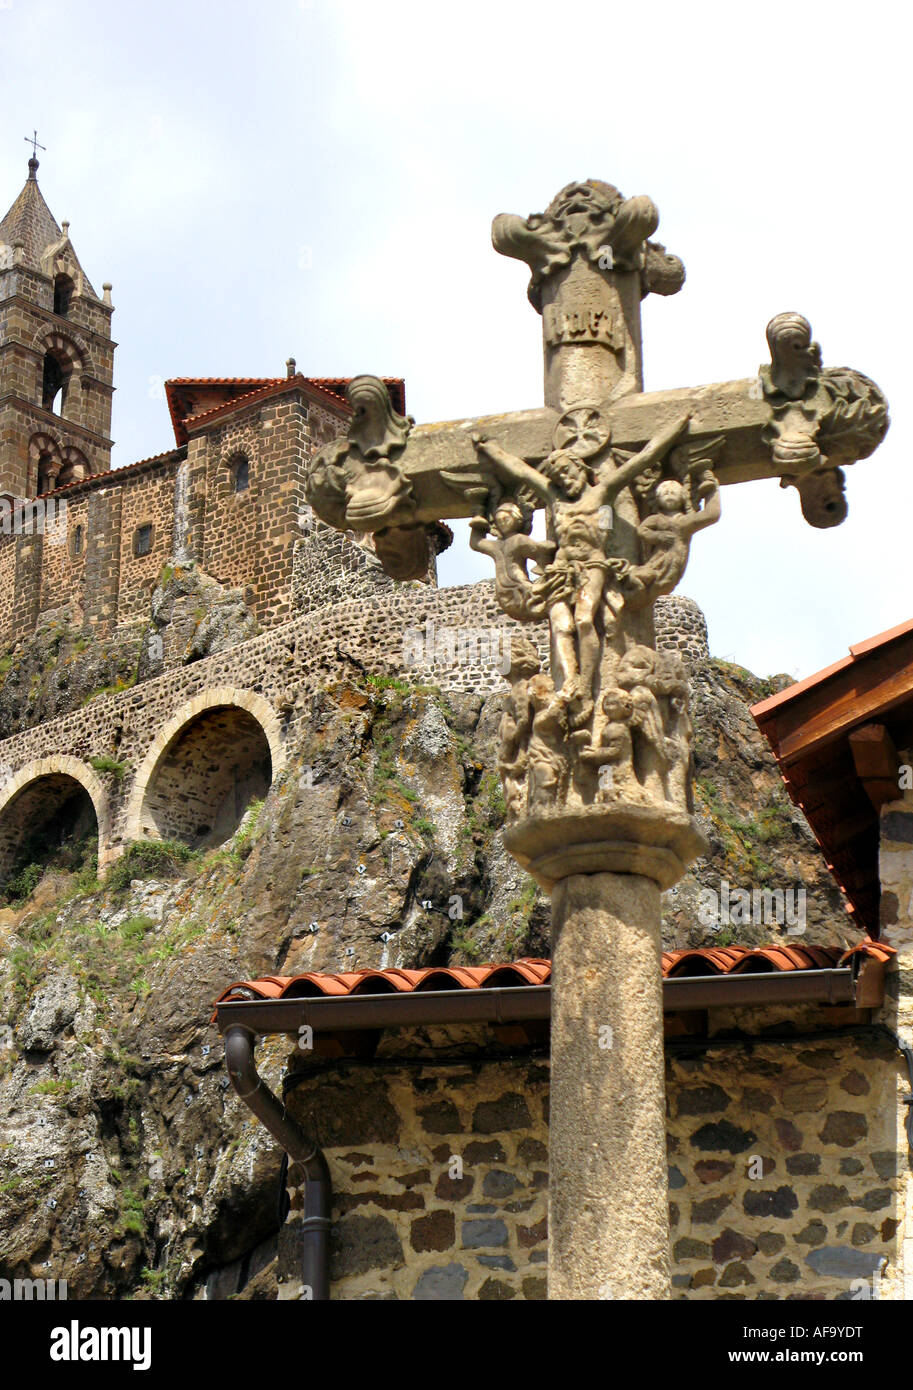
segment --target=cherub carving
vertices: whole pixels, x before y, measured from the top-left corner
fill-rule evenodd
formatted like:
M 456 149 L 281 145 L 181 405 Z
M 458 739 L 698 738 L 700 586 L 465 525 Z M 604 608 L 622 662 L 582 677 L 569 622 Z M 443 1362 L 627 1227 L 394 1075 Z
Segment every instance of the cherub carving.
M 691 810 L 690 779 L 692 725 L 689 710 L 689 693 L 687 673 L 683 661 L 677 652 L 657 652 L 654 675 L 651 683 L 655 694 L 663 701 L 666 709 L 667 789 L 668 799 Z
M 491 556 L 495 565 L 495 591 L 500 605 L 509 617 L 526 622 L 533 616 L 528 606 L 533 590 L 533 583 L 527 571 L 528 561 L 540 567 L 554 556 L 555 542 L 534 540 L 531 536 L 532 511 L 510 497 L 504 497 L 493 506 L 490 516 L 475 516 L 470 522 L 470 547 L 476 551 Z M 493 527 L 497 540 L 488 534 Z
M 634 768 L 639 782 L 651 799 L 664 800 L 666 795 L 666 775 L 669 764 L 669 751 L 667 747 L 661 707 L 654 688 L 657 653 L 641 644 L 630 647 L 620 661 L 616 671 L 617 685 L 628 692 L 632 704 L 631 725 L 633 737 Z
M 516 820 L 526 810 L 528 757 L 528 746 L 532 728 L 533 713 L 529 695 L 529 682 L 540 670 L 540 659 L 533 645 L 526 638 L 511 638 L 510 647 L 509 691 L 505 699 L 500 728 L 498 768 L 501 775 L 508 820 Z
M 565 803 L 570 771 L 566 753 L 568 734 L 566 704 L 556 692 L 551 677 L 540 673 L 530 680 L 528 690 L 532 719 L 531 735 L 528 747 L 528 783 L 529 813 L 541 814 Z
M 634 706 L 630 693 L 620 688 L 612 687 L 604 692 L 600 705 L 607 719 L 595 744 L 581 749 L 578 755 L 581 761 L 595 768 L 597 779 L 596 799 L 604 803 L 617 797 L 635 798 L 640 789 L 633 770 L 633 744 L 631 728 Z
M 689 560 L 691 538 L 694 534 L 719 520 L 721 513 L 719 484 L 709 462 L 725 441 L 720 437 L 694 449 L 684 445 L 673 451 L 669 461 L 670 471 L 681 476 L 662 477 L 655 482 L 650 500 L 654 509 L 641 521 L 637 532 L 643 554 L 643 563 L 631 568 L 621 581 L 628 608 L 637 610 L 652 604 L 657 597 L 670 593 L 680 581 Z
M 548 537 L 557 549 L 526 605 L 534 615 L 548 613 L 552 639 L 552 667 L 563 699 L 577 704 L 571 720 L 572 728 L 581 729 L 592 717 L 594 706 L 594 684 L 600 662 L 601 630 L 608 636 L 623 602 L 620 592 L 608 588 L 609 575 L 618 581 L 628 568 L 627 562 L 607 553 L 611 524 L 605 513 L 618 494 L 644 470 L 658 462 L 687 429 L 689 416 L 686 412 L 653 438 L 643 449 L 618 467 L 611 449 L 598 467 L 567 451 L 556 449 L 537 469 L 479 434 L 472 437 L 478 456 L 492 466 L 498 479 L 533 492 L 545 505 Z

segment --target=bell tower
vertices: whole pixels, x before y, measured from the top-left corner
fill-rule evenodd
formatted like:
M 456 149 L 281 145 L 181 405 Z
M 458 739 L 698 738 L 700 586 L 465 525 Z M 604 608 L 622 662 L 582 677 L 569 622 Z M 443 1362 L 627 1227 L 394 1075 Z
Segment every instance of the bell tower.
M 34 141 L 25 186 L 0 223 L 0 493 L 30 498 L 110 468 L 114 343 L 111 337 L 112 308 L 109 283 L 100 299 L 82 268 L 70 240 L 68 222 L 58 225 L 39 189 Z

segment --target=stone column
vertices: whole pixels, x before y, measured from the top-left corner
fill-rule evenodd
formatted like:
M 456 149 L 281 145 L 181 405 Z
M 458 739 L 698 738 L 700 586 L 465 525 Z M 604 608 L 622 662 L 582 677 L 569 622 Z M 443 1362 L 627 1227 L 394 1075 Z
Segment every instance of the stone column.
M 664 1299 L 670 1296 L 659 885 L 640 874 L 574 874 L 555 886 L 552 897 L 553 1009 L 550 1150 L 550 1241 L 548 1287 L 549 1299 Z

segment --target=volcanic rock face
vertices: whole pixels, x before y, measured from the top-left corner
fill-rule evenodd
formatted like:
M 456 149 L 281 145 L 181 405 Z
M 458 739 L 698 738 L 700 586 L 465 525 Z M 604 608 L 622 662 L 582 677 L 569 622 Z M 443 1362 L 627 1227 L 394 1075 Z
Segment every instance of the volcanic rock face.
M 0 1275 L 67 1278 L 71 1297 L 274 1295 L 270 1278 L 281 1154 L 229 1088 L 219 1039 L 209 1021 L 212 1001 L 232 980 L 264 974 L 474 962 L 548 954 L 548 903 L 502 847 L 503 798 L 494 765 L 501 696 L 454 695 L 371 676 L 311 693 L 306 730 L 263 803 L 252 803 L 230 842 L 204 854 L 167 844 L 127 855 L 100 884 L 90 871 L 49 870 L 28 897 L 0 910 Z M 791 806 L 746 705 L 779 686 L 722 663 L 706 660 L 692 669 L 696 810 L 711 850 L 666 897 L 664 940 L 667 947 L 784 938 L 786 925 L 701 923 L 701 889 L 804 886 L 808 897 L 805 943 L 854 939 L 849 919 L 801 815 Z M 259 1049 L 260 1069 L 275 1086 L 288 1043 L 273 1038 Z M 15 692 L 3 693 L 0 711 L 13 728 Z M 40 665 L 41 637 L 20 659 Z

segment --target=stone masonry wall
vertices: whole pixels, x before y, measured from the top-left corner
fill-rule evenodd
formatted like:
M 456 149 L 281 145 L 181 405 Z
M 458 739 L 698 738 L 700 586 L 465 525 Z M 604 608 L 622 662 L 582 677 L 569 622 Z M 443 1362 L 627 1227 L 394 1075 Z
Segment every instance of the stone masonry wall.
M 20 769 L 37 761 L 72 756 L 89 771 L 92 758 L 114 758 L 126 768 L 122 781 L 109 776 L 105 788 L 107 837 L 100 847 L 103 863 L 121 851 L 127 832 L 127 813 L 137 776 L 159 732 L 183 707 L 211 690 L 228 687 L 261 696 L 281 726 L 283 740 L 294 740 L 309 717 L 309 693 L 334 680 L 364 671 L 437 684 L 440 688 L 485 692 L 503 687 L 499 660 L 454 664 L 407 663 L 408 634 L 432 634 L 435 645 L 442 630 L 507 634 L 497 645 L 496 658 L 503 658 L 509 634 L 521 632 L 520 625 L 505 621 L 494 597 L 493 585 L 484 583 L 437 590 L 421 584 L 395 586 L 392 593 L 368 605 L 359 602 L 334 605 L 302 616 L 226 650 L 113 695 L 99 695 L 86 706 L 0 741 L 0 812 Z M 104 619 L 118 594 L 119 545 L 103 543 L 120 535 L 119 517 L 93 526 L 90 513 L 90 541 L 86 564 L 86 609 Z M 92 508 L 119 506 L 123 495 L 117 488 L 89 495 Z M 544 659 L 545 628 L 528 628 L 523 632 L 539 642 Z M 20 561 L 27 551 L 20 543 Z
M 906 1075 L 895 1049 L 885 1037 L 868 1032 L 804 1042 L 751 1041 L 688 1052 L 673 1043 L 667 1050 L 668 1147 L 673 1296 L 680 1299 L 899 1298 L 911 1276 L 908 1205 L 911 1183 L 902 1123 Z M 419 1063 L 338 1061 L 290 1093 L 290 1109 L 324 1146 L 334 1183 L 333 1298 L 543 1299 L 547 1250 L 548 1062 L 540 1055 L 522 1060 Z M 821 1029 L 828 1011 L 808 1010 L 717 1012 L 712 1030 Z M 295 1220 L 302 1192 L 293 1188 L 290 1219 L 280 1234 L 279 1298 L 300 1298 L 300 1249 Z M 300 1052 L 288 1067 L 302 1067 Z
M 334 1183 L 334 1225 L 330 1250 L 333 1299 L 543 1299 L 546 1293 L 548 1063 L 542 1057 L 493 1063 L 428 1061 L 425 1065 L 390 1065 L 366 1069 L 344 1062 L 290 1093 L 289 1108 L 322 1139 Z M 291 1189 L 291 1215 L 279 1234 L 279 1299 L 301 1298 L 299 1238 L 295 1215 L 301 1204 L 301 1189 Z

